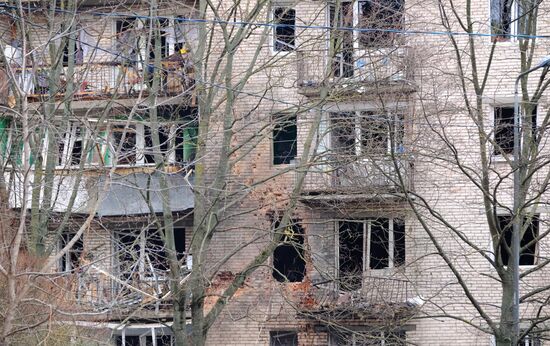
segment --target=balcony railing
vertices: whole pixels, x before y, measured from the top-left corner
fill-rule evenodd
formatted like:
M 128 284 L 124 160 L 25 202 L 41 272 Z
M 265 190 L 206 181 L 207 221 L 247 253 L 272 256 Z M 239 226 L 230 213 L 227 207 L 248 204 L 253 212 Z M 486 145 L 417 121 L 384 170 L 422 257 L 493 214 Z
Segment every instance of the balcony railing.
M 76 100 L 88 100 L 118 98 L 133 98 L 140 94 L 144 96 L 148 95 L 151 89 L 149 81 L 145 80 L 145 74 L 143 70 L 134 66 L 130 66 L 113 63 L 91 63 L 75 66 L 72 76 L 68 75 L 66 67 L 61 75 L 59 82 L 56 86 L 57 90 L 53 96 L 56 99 L 61 100 L 67 97 L 67 88 L 69 81 L 73 82 L 72 98 Z M 162 63 L 160 89 L 157 96 L 173 96 L 190 94 L 194 83 L 194 76 L 193 69 L 183 62 L 166 61 Z M 49 79 L 50 67 L 46 66 L 20 68 L 12 68 L 15 75 L 15 81 L 30 101 L 38 101 L 48 98 L 50 93 L 49 86 Z M 0 103 L 7 105 L 15 105 L 15 98 L 6 69 L 2 68 L 1 74 L 6 76 L 4 86 L 0 86 Z
M 411 170 L 411 160 L 403 155 L 394 161 L 390 158 L 381 157 L 380 159 L 358 159 L 350 161 L 337 158 L 325 164 L 321 164 L 315 165 L 310 168 L 304 181 L 303 190 L 304 193 L 324 192 L 341 193 L 370 193 L 399 192 L 409 188 Z
M 394 318 L 399 314 L 406 314 L 414 310 L 415 304 L 415 292 L 410 282 L 406 280 L 385 277 L 368 276 L 364 277 L 362 289 L 350 292 L 343 292 L 333 288 L 336 286 L 333 282 L 325 282 L 313 286 L 305 297 L 299 304 L 303 313 L 310 314 L 322 314 L 333 319 L 343 319 L 350 320 L 360 318 L 367 318 L 370 316 L 380 319 L 385 317 Z
M 306 95 L 315 94 L 321 86 L 325 86 L 346 88 L 353 84 L 353 90 L 357 91 L 370 85 L 400 85 L 404 82 L 411 79 L 410 73 L 413 62 L 409 47 L 374 47 L 372 48 L 360 49 L 341 54 L 343 56 L 330 59 L 324 51 L 296 51 L 298 82 L 299 92 Z M 329 63 L 331 68 L 326 69 Z

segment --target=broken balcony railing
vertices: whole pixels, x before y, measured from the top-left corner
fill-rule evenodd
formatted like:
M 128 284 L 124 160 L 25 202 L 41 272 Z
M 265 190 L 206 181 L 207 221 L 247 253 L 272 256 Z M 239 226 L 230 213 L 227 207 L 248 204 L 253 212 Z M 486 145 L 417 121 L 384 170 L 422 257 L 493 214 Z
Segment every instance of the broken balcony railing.
M 309 293 L 309 298 L 305 300 L 301 303 L 302 312 L 307 313 L 325 314 L 335 319 L 345 319 L 364 318 L 370 315 L 381 317 L 384 313 L 392 316 L 399 311 L 404 312 L 415 307 L 413 300 L 415 294 L 412 286 L 409 281 L 402 279 L 374 276 L 364 276 L 363 281 L 362 288 L 355 291 L 341 291 L 334 288 L 339 286 L 337 282 L 329 281 L 315 284 Z
M 69 81 L 73 81 L 72 90 L 72 98 L 80 100 L 90 100 L 116 97 L 123 98 L 137 97 L 140 93 L 147 96 L 151 90 L 151 81 L 146 79 L 153 75 L 145 72 L 137 67 L 112 63 L 90 63 L 88 64 L 75 66 L 73 75 L 68 75 L 66 67 L 60 76 L 59 82 L 55 84 L 56 90 L 50 90 L 50 83 L 49 79 L 50 67 L 46 66 L 23 68 L 12 68 L 16 83 L 24 94 L 32 101 L 39 101 L 53 94 L 53 97 L 60 100 L 68 97 L 67 93 Z M 160 88 L 158 96 L 176 96 L 191 92 L 194 82 L 194 76 L 192 68 L 180 62 L 167 61 L 162 63 Z M 2 85 L 0 85 L 0 103 L 7 105 L 15 103 L 15 98 L 9 75 L 3 67 L 0 71 L 0 75 L 4 76 Z
M 86 306 L 92 309 L 101 311 L 106 310 L 121 309 L 136 305 L 143 306 L 157 311 L 168 307 L 169 301 L 167 300 L 169 289 L 165 270 L 161 270 L 155 269 L 150 261 L 146 261 L 147 271 L 139 271 L 140 264 L 138 260 L 129 270 L 129 272 L 118 275 L 113 274 L 94 265 L 85 266 L 75 274 L 77 278 L 75 296 L 77 303 L 82 306 Z M 189 260 L 186 266 L 182 266 L 182 278 L 188 272 Z

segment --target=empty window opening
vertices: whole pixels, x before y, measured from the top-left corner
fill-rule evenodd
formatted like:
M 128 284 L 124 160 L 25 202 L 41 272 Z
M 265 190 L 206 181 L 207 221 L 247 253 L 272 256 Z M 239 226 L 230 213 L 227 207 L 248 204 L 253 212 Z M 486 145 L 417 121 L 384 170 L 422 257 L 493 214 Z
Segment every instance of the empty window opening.
M 373 30 L 364 31 L 359 33 L 359 42 L 365 46 L 371 46 L 388 45 L 392 43 L 394 38 L 402 28 L 403 6 L 403 0 L 370 0 L 366 1 L 359 1 L 359 16 L 358 20 L 360 28 L 371 29 Z
M 295 49 L 295 10 L 291 8 L 283 7 L 275 7 L 273 10 L 274 32 L 274 44 L 273 42 L 274 51 L 291 51 Z
M 293 223 L 283 229 L 279 229 L 279 225 L 276 221 L 275 226 L 276 232 L 283 232 L 283 236 L 280 245 L 278 245 L 273 254 L 273 277 L 280 282 L 300 282 L 304 279 L 306 268 L 305 269 L 304 248 L 304 230 L 299 224 Z
M 536 263 L 536 257 L 537 241 L 539 230 L 539 218 L 536 214 L 532 219 L 530 223 L 527 224 L 526 218 L 522 224 L 522 231 L 523 235 L 520 241 L 520 266 L 533 265 Z M 500 253 L 503 265 L 508 265 L 511 255 L 511 251 L 513 228 L 512 217 L 509 215 L 498 215 L 498 222 L 500 233 Z
M 296 332 L 294 331 L 271 331 L 270 334 L 270 346 L 297 346 L 298 344 L 298 336 Z
M 117 164 L 136 164 L 137 144 L 137 133 L 135 127 L 126 127 L 122 125 L 114 125 L 111 130 L 113 139 L 113 152 L 118 154 L 117 157 L 118 157 Z
M 273 131 L 273 164 L 275 165 L 292 163 L 292 161 L 297 157 L 297 120 L 296 115 L 282 115 L 273 117 L 275 123 Z
M 397 219 L 378 218 L 361 221 L 341 221 L 338 223 L 339 231 L 339 250 L 338 254 L 340 287 L 344 290 L 356 290 L 362 287 L 363 275 L 366 270 L 376 270 L 401 266 L 405 264 L 405 225 L 403 220 Z
M 62 133 L 60 137 L 58 137 L 58 166 L 70 166 L 79 165 L 81 161 L 83 148 L 84 144 L 83 135 L 85 131 L 78 124 L 74 123 L 69 123 L 68 127 L 66 132 Z
M 168 31 L 167 29 L 171 26 L 169 18 L 159 18 L 152 22 L 147 21 L 148 26 L 151 22 L 154 26 L 154 27 L 159 29 L 158 34 L 154 29 L 150 42 L 150 47 L 149 54 L 150 64 L 154 63 L 156 46 L 158 39 L 160 42 L 160 58 L 162 59 L 167 58 L 170 54 L 170 46 L 168 40 Z
M 141 26 L 139 19 L 132 17 L 128 17 L 122 19 L 116 20 L 115 24 L 116 28 L 116 43 L 117 59 L 122 63 L 132 65 L 139 61 L 144 60 L 140 56 L 140 34 L 139 29 Z
M 495 140 L 494 153 L 495 155 L 512 154 L 514 146 L 514 132 L 515 120 L 514 113 L 515 115 L 514 107 L 506 106 L 494 107 L 494 136 Z M 532 111 L 531 116 L 531 124 L 532 134 L 536 136 L 537 122 L 537 107 L 535 106 Z
M 145 153 L 144 155 L 145 163 L 149 164 L 151 163 L 155 163 L 155 154 L 160 155 L 164 160 L 168 159 L 167 154 L 169 154 L 170 140 L 171 137 L 170 132 L 170 126 L 159 126 L 157 131 L 159 139 L 159 146 L 154 146 L 153 141 L 153 135 L 150 127 L 146 125 L 145 130 Z
M 404 124 L 403 116 L 399 114 L 382 115 L 369 111 L 362 111 L 360 112 L 347 112 L 331 113 L 331 137 L 332 149 L 338 154 L 351 156 L 355 155 L 372 156 L 379 156 L 384 155 L 392 151 L 399 153 L 403 150 Z
M 519 7 L 517 1 L 507 0 L 490 0 L 490 9 L 491 31 L 493 41 L 507 41 L 511 39 L 511 36 L 518 33 L 518 21 Z
M 60 271 L 72 271 L 80 266 L 80 259 L 84 248 L 83 243 L 82 237 L 79 237 L 73 246 L 64 253 L 60 259 Z M 62 250 L 76 235 L 76 233 L 62 233 L 61 238 L 59 244 L 59 250 Z
M 135 273 L 147 276 L 156 276 L 162 278 L 169 268 L 167 250 L 166 251 L 164 231 L 152 228 L 143 230 L 132 230 L 118 231 L 118 239 L 116 248 L 119 265 L 119 272 L 124 278 L 133 277 Z M 181 261 L 185 256 L 185 228 L 174 227 L 174 240 L 177 259 Z
M 332 65 L 334 77 L 348 78 L 353 77 L 354 66 L 353 57 L 353 30 L 342 30 L 342 28 L 353 28 L 353 6 L 352 2 L 340 2 L 339 6 L 330 5 L 329 12 L 329 27 L 333 28 L 330 32 L 330 42 L 334 56 Z

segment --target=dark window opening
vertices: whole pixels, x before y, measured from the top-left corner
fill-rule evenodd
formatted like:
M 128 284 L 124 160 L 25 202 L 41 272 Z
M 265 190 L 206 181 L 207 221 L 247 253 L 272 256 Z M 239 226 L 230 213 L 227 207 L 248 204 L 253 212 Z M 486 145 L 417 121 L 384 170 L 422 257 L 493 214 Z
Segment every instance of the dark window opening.
M 158 21 L 154 21 L 154 25 L 155 29 L 153 32 L 150 42 L 150 47 L 149 54 L 150 64 L 153 64 L 155 57 L 155 48 L 158 38 L 160 41 L 160 47 L 161 59 L 167 58 L 169 55 L 169 46 L 167 38 L 168 34 L 167 28 L 170 26 L 170 22 L 168 18 L 159 18 Z M 159 33 L 157 35 L 155 32 L 157 27 L 159 29 Z M 147 24 L 149 25 L 149 21 Z
M 165 238 L 163 233 L 161 230 L 153 229 L 149 229 L 144 232 L 145 240 L 145 261 L 146 271 L 152 267 L 156 271 L 160 271 L 162 272 L 168 270 L 168 265 L 167 256 L 165 250 L 164 240 Z
M 70 154 L 71 165 L 79 165 L 81 161 L 81 158 L 83 146 L 83 142 L 82 137 L 81 130 L 80 126 L 75 129 L 74 138 Z
M 404 220 L 398 219 L 394 219 L 393 229 L 395 246 L 394 251 L 394 266 L 398 267 L 404 265 L 406 260 L 406 250 L 405 229 L 405 225 Z
M 354 112 L 348 112 L 346 113 L 333 113 L 331 116 L 331 126 L 332 124 L 331 139 L 334 149 L 338 154 L 347 155 L 356 155 L 355 146 L 356 141 L 355 122 Z
M 117 60 L 124 64 L 133 65 L 138 61 L 140 35 L 138 31 L 138 26 L 139 20 L 134 17 L 127 17 L 116 21 L 116 36 L 117 40 L 116 44 Z
M 140 255 L 141 243 L 140 234 L 135 231 L 128 230 L 118 232 L 117 255 L 119 267 L 119 273 L 124 280 L 132 277 L 140 271 L 140 261 L 141 253 Z
M 359 27 L 371 30 L 361 32 L 359 42 L 365 46 L 380 45 L 387 45 L 392 44 L 397 32 L 402 29 L 403 7 L 403 0 L 369 0 L 369 1 L 359 1 Z
M 362 287 L 363 263 L 364 227 L 363 222 L 344 221 L 339 224 L 339 277 L 341 289 L 348 291 L 356 290 Z
M 273 131 L 273 165 L 288 164 L 297 157 L 297 120 L 296 115 L 282 115 L 274 117 L 275 125 Z
M 298 336 L 296 332 L 294 331 L 271 331 L 270 334 L 270 346 L 297 346 L 298 344 Z
M 389 267 L 389 219 L 377 219 L 372 221 L 371 220 L 370 239 L 370 259 L 369 263 L 370 269 L 381 269 Z
M 128 335 L 124 336 L 115 336 L 115 344 L 118 346 L 123 346 L 123 338 L 124 340 L 124 345 L 129 346 L 153 346 L 153 339 L 151 335 Z M 157 335 L 155 337 L 157 346 L 170 346 L 173 344 L 172 340 L 172 336 L 168 335 Z
M 491 28 L 492 38 L 493 41 L 505 41 L 509 40 L 512 32 L 512 7 L 516 4 L 510 0 L 491 0 L 490 5 Z
M 272 274 L 275 279 L 280 282 L 300 282 L 304 279 L 306 268 L 305 269 L 304 248 L 304 230 L 299 224 L 293 223 L 283 229 L 279 229 L 279 222 L 275 223 L 276 232 L 283 232 L 282 240 L 280 245 L 278 245 L 273 254 L 273 265 L 274 269 Z
M 329 27 L 333 28 L 330 34 L 330 43 L 332 46 L 334 54 L 333 63 L 333 71 L 334 77 L 348 78 L 353 77 L 354 66 L 353 59 L 353 30 L 343 30 L 339 28 L 353 28 L 353 9 L 352 2 L 341 2 L 339 8 L 331 4 L 329 15 Z
M 112 132 L 114 140 L 114 146 L 113 148 L 115 152 L 120 149 L 118 153 L 118 164 L 136 164 L 136 154 L 137 134 L 134 128 L 128 127 L 125 132 L 125 127 L 121 125 L 112 127 Z
M 152 269 L 157 275 L 165 272 L 169 269 L 168 256 L 166 251 L 164 231 L 152 228 L 141 231 L 133 230 L 118 231 L 118 237 L 117 252 L 120 273 L 123 277 L 127 278 L 142 271 L 150 274 Z M 174 227 L 174 241 L 177 259 L 182 260 L 185 256 L 185 228 Z
M 536 214 L 528 225 L 524 224 L 528 221 L 525 219 L 522 225 L 522 230 L 526 227 L 525 231 L 520 241 L 520 260 L 519 258 L 520 265 L 534 265 L 536 262 L 536 246 L 539 229 L 539 218 Z M 500 253 L 503 265 L 508 265 L 511 254 L 512 237 L 513 229 L 512 217 L 509 215 L 499 215 L 497 219 L 500 231 Z
M 295 49 L 295 10 L 291 8 L 281 7 L 276 7 L 273 12 L 274 16 L 274 51 L 291 51 Z
M 387 117 L 378 116 L 370 112 L 362 112 L 361 125 L 361 144 L 365 153 L 369 154 L 380 155 L 388 152 L 389 128 L 389 124 L 390 122 Z
M 81 236 L 69 250 L 65 253 L 64 253 L 60 259 L 60 271 L 70 271 L 75 269 L 80 266 L 80 259 L 84 248 L 83 243 L 82 237 Z M 60 246 L 60 250 L 62 249 L 75 237 L 76 233 L 63 233 L 61 236 Z
M 495 142 L 494 153 L 495 155 L 508 154 L 512 154 L 514 146 L 514 128 L 515 124 L 514 113 L 514 107 L 494 107 L 494 123 L 495 127 L 494 132 Z M 534 105 L 531 115 L 531 132 L 533 136 L 533 140 L 536 139 L 537 127 L 537 107 Z
M 160 148 L 154 146 L 153 141 L 153 135 L 149 126 L 145 126 L 145 150 L 144 159 L 147 164 L 155 163 L 155 154 L 159 154 L 163 157 L 163 161 L 167 159 L 166 155 L 169 151 L 170 141 L 170 126 L 159 126 L 158 129 L 159 142 Z
M 186 253 L 185 228 L 174 228 L 174 238 L 176 254 L 178 261 L 180 261 L 185 257 Z

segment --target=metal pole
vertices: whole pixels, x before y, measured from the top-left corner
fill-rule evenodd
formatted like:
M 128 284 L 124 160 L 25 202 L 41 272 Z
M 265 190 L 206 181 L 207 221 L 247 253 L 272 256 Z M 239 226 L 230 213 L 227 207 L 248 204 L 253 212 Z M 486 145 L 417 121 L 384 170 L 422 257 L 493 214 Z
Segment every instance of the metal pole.
M 513 230 L 511 243 L 512 249 L 512 255 L 509 261 L 508 265 L 512 265 L 513 279 L 513 307 L 512 316 L 513 330 L 512 345 L 518 345 L 520 333 L 519 322 L 519 295 L 520 291 L 519 282 L 520 275 L 519 270 L 520 248 L 520 236 L 523 218 L 519 213 L 520 208 L 521 168 L 521 134 L 520 129 L 522 125 L 519 103 L 519 83 L 522 77 L 540 68 L 547 67 L 550 63 L 550 59 L 547 58 L 537 66 L 519 74 L 515 81 L 514 96 L 514 136 L 513 159 L 514 178 L 513 187 Z
M 522 73 L 517 78 L 515 82 L 514 97 L 514 136 L 513 159 L 514 176 L 513 199 L 513 215 L 512 252 L 508 265 L 512 265 L 513 285 L 513 307 L 512 316 L 513 330 L 512 345 L 517 345 L 519 338 L 519 268 L 520 246 L 521 219 L 518 215 L 519 207 L 520 177 L 521 179 L 520 171 L 521 147 L 520 135 L 521 117 L 519 109 L 519 102 L 518 87 L 520 79 L 527 73 Z

